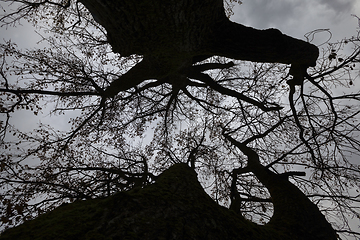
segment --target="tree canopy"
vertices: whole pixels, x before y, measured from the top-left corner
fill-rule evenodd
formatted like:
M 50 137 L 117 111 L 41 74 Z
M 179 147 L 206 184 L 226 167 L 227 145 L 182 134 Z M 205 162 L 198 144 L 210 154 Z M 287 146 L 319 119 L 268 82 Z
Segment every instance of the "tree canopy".
M 0 170 L 2 222 L 5 226 L 14 226 L 63 204 L 77 200 L 99 198 L 151 184 L 161 172 L 176 163 L 185 163 L 197 172 L 200 181 L 215 201 L 254 222 L 262 224 L 279 219 L 276 209 L 275 197 L 281 186 L 273 188 L 265 176 L 280 177 L 298 187 L 321 211 L 338 234 L 359 235 L 358 230 L 350 227 L 349 218 L 359 218 L 359 185 L 360 169 L 358 161 L 360 145 L 359 134 L 360 93 L 352 87 L 359 76 L 358 66 L 360 61 L 359 35 L 333 43 L 328 43 L 321 49 L 308 42 L 290 37 L 275 29 L 259 30 L 232 22 L 228 18 L 234 1 L 211 0 L 153 1 L 142 0 L 22 1 L 13 0 L 0 3 L 5 12 L 0 19 L 3 25 L 17 25 L 24 19 L 41 29 L 44 48 L 21 50 L 12 41 L 0 43 L 1 66 L 0 109 L 3 119 L 0 123 L 2 149 Z M 51 125 L 41 124 L 33 131 L 20 131 L 11 121 L 15 113 L 26 110 L 31 111 L 36 115 L 50 114 L 54 118 L 64 119 L 61 115 L 70 116 L 71 130 L 56 129 Z

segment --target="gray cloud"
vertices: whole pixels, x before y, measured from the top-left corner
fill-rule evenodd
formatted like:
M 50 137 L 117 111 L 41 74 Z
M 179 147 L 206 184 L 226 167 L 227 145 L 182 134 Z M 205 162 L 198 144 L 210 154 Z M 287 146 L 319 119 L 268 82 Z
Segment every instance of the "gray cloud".
M 254 0 L 250 2 L 246 1 L 237 9 L 236 16 L 233 18 L 241 20 L 249 25 L 259 28 L 266 28 L 273 27 L 285 19 L 290 19 L 294 17 L 294 13 L 297 6 L 296 1 L 287 1 L 265 0 Z
M 331 9 L 336 12 L 339 13 L 348 12 L 352 10 L 355 4 L 355 1 L 351 0 L 320 0 L 321 4 L 325 6 L 329 9 Z
M 302 38 L 304 34 L 313 30 L 318 29 L 330 28 L 334 33 L 334 37 L 338 32 L 341 37 L 346 36 L 355 32 L 356 22 L 351 15 L 356 12 L 356 0 L 318 0 L 320 1 L 306 0 L 301 1 L 295 0 L 285 0 L 281 1 L 277 0 L 244 0 L 242 5 L 236 7 L 235 14 L 232 18 L 232 20 L 243 24 L 262 29 L 269 28 L 277 28 L 287 34 L 297 37 Z M 329 36 L 324 36 L 322 37 L 326 38 Z

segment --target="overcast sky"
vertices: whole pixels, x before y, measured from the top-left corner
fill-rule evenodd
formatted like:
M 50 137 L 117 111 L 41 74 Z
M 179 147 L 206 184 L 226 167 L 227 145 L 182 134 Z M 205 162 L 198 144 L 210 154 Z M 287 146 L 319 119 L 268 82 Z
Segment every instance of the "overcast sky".
M 235 7 L 234 14 L 230 20 L 260 29 L 272 28 L 276 28 L 288 35 L 302 39 L 305 39 L 304 34 L 317 29 L 330 29 L 333 35 L 333 40 L 339 40 L 345 37 L 350 37 L 355 34 L 358 26 L 358 20 L 350 14 L 357 14 L 360 18 L 360 0 L 243 0 L 243 4 Z M 11 39 L 15 42 L 22 48 L 40 47 L 35 44 L 40 39 L 34 32 L 33 28 L 24 22 L 23 25 L 16 28 L 0 28 L 0 41 Z M 32 112 L 24 112 L 16 115 L 15 121 L 23 131 L 33 125 L 40 120 L 33 117 Z M 314 44 L 318 45 L 322 43 L 329 37 L 328 33 L 317 34 Z M 62 118 L 55 118 L 51 121 L 54 125 L 66 128 L 66 121 Z M 44 116 L 38 118 L 45 120 Z
M 360 16 L 360 1 L 356 0 L 280 0 L 243 0 L 243 4 L 235 7 L 235 14 L 231 18 L 233 21 L 257 28 L 263 29 L 268 28 L 276 28 L 280 30 L 284 33 L 291 36 L 303 39 L 305 33 L 318 29 L 330 29 L 333 34 L 333 38 L 337 40 L 341 39 L 345 36 L 349 37 L 355 33 L 358 22 L 351 14 L 355 14 Z

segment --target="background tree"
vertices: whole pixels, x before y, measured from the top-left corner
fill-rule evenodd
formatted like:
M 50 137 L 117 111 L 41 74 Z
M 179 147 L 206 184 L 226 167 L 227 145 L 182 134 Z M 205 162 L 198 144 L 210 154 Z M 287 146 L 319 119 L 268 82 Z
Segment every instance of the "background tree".
M 4 117 L 1 123 L 2 144 L 1 175 L 2 222 L 6 226 L 13 226 L 64 203 L 80 199 L 98 198 L 151 183 L 159 173 L 175 163 L 184 162 L 196 170 L 203 184 L 216 202 L 229 207 L 251 220 L 260 223 L 268 222 L 272 216 L 273 205 L 266 187 L 259 181 L 254 169 L 249 168 L 247 149 L 252 149 L 266 168 L 287 177 L 317 205 L 339 233 L 359 235 L 349 224 L 348 220 L 359 215 L 359 166 L 356 161 L 359 154 L 359 93 L 352 90 L 353 81 L 358 78 L 359 36 L 329 44 L 320 53 L 314 45 L 289 37 L 274 29 L 260 31 L 230 22 L 225 13 L 231 14 L 231 2 L 226 2 L 224 10 L 222 1 L 182 1 L 177 4 L 170 0 L 165 6 L 162 2 L 132 1 L 84 1 L 11 1 L 18 9 L 7 13 L 1 18 L 3 24 L 16 24 L 23 18 L 42 28 L 47 46 L 42 49 L 21 51 L 11 42 L 1 44 L 1 111 Z M 75 112 L 70 121 L 73 127 L 68 131 L 60 131 L 42 123 L 34 132 L 20 132 L 11 123 L 11 116 L 15 111 L 30 110 L 36 115 L 45 113 L 49 108 L 51 114 L 60 115 Z M 341 52 L 345 46 L 352 46 L 352 52 L 345 55 Z M 343 90 L 344 94 L 333 95 L 334 88 Z

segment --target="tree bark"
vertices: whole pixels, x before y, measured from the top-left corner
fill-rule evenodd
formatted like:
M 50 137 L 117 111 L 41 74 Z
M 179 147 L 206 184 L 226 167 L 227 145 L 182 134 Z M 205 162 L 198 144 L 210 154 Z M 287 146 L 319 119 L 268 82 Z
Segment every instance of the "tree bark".
M 289 236 L 294 239 L 321 240 L 336 240 L 337 236 L 331 225 L 325 218 L 316 205 L 309 200 L 300 190 L 289 181 L 287 177 L 282 174 L 276 174 L 265 167 L 260 163 L 258 154 L 253 150 L 244 144 L 237 141 L 228 135 L 224 135 L 230 142 L 241 150 L 248 158 L 248 164 L 247 168 L 251 171 L 268 190 L 270 194 L 274 208 L 274 213 L 268 225 L 287 234 Z
M 289 64 L 296 64 L 310 66 L 315 66 L 318 55 L 318 48 L 311 44 L 291 37 L 283 34 L 279 30 L 275 29 L 259 30 L 229 21 L 225 21 L 218 27 L 214 37 L 213 54 L 223 56 L 234 59 L 251 61 L 256 62 L 275 62 Z
M 157 65 L 166 66 L 169 74 L 191 66 L 193 57 L 218 55 L 240 60 L 246 60 L 258 62 L 276 62 L 290 64 L 299 64 L 313 67 L 318 56 L 318 48 L 311 44 L 288 36 L 275 29 L 259 30 L 232 22 L 224 15 L 223 0 L 155 0 L 151 1 L 145 0 L 80 0 L 99 23 L 106 29 L 109 41 L 114 51 L 124 56 L 135 54 L 143 55 L 145 59 L 150 56 L 151 61 L 158 61 Z
M 0 240 L 20 239 L 24 240 L 41 239 L 133 239 L 156 240 L 154 239 L 196 240 L 200 239 L 213 240 L 223 239 L 260 240 L 335 240 L 336 236 L 316 207 L 306 199 L 300 191 L 290 183 L 279 179 L 278 177 L 260 166 L 253 166 L 254 170 L 259 178 L 268 186 L 273 198 L 275 209 L 275 215 L 269 224 L 261 226 L 246 220 L 238 214 L 215 203 L 204 191 L 197 179 L 196 172 L 185 164 L 175 164 L 160 175 L 154 184 L 141 188 L 136 188 L 127 192 L 122 192 L 108 198 L 79 201 L 58 208 L 18 227 L 7 230 L 0 236 Z

